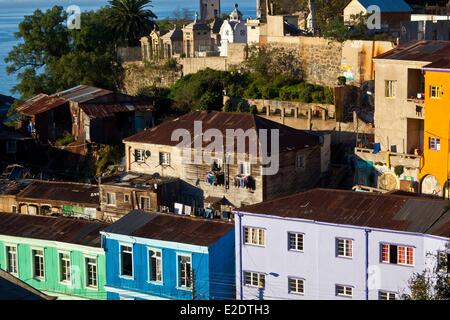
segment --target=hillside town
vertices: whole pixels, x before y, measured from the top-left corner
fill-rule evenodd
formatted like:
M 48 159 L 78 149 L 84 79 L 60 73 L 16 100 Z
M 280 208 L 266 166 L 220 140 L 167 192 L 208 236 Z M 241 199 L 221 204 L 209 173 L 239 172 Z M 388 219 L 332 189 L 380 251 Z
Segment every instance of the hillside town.
M 19 72 L 16 96 L 0 95 L 0 300 L 450 300 L 450 0 L 425 3 L 403 0 L 350 0 L 327 6 L 320 0 L 294 1 L 256 0 L 252 16 L 245 15 L 239 2 L 227 8 L 221 0 L 195 0 L 198 11 L 172 19 L 157 19 L 147 6 L 140 7 L 142 20 L 129 22 L 141 29 L 121 33 L 104 22 L 137 0 L 113 0 L 96 12 L 80 13 L 81 29 L 71 31 L 62 7 L 37 12 L 20 25 L 24 44 L 14 47 L 5 62 L 11 73 Z M 40 22 L 59 21 L 56 26 L 27 30 Z M 39 34 L 45 44 L 35 43 L 32 34 Z

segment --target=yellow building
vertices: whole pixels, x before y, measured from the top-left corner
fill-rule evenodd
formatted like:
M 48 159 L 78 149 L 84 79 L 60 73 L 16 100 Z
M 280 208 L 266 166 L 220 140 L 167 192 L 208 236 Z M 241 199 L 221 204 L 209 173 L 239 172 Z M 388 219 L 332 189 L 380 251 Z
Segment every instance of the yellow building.
M 422 193 L 449 196 L 448 191 L 448 181 L 450 178 L 450 116 L 450 58 L 446 58 L 435 62 L 424 67 L 423 70 L 425 74 L 425 114 L 426 112 L 424 127 L 424 149 L 423 166 L 420 171 L 421 187 Z

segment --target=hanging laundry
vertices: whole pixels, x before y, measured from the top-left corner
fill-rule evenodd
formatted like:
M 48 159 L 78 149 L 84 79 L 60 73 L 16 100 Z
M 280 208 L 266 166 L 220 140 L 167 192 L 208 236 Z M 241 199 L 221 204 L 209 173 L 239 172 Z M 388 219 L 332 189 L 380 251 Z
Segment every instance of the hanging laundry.
M 176 214 L 178 214 L 182 215 L 183 213 L 183 204 L 177 203 L 175 203 L 174 206 L 174 210 Z

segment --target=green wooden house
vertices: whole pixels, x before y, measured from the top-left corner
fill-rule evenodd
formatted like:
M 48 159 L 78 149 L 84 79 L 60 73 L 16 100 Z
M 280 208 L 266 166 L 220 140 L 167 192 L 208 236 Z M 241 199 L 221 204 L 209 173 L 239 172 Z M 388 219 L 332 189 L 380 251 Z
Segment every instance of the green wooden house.
M 105 254 L 100 241 L 100 232 L 107 224 L 70 218 L 25 215 L 21 214 L 0 213 L 0 268 L 12 274 L 33 287 L 51 296 L 55 296 L 59 299 L 106 299 L 106 293 L 104 289 L 106 278 Z

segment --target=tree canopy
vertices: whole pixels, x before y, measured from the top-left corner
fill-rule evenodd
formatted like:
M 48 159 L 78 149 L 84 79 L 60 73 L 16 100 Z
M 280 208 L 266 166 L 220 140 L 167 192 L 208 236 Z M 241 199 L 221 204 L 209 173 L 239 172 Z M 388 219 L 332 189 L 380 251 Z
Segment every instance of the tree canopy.
M 110 0 L 109 21 L 117 38 L 123 41 L 130 47 L 138 45 L 141 37 L 150 33 L 155 25 L 154 20 L 158 17 L 148 8 L 151 4 L 151 0 Z
M 8 73 L 16 73 L 20 83 L 12 89 L 21 94 L 22 98 L 27 98 L 41 92 L 50 94 L 82 83 L 114 90 L 121 86 L 122 68 L 116 54 L 116 42 L 109 23 L 109 10 L 106 8 L 81 14 L 81 30 L 71 30 L 66 27 L 67 14 L 61 6 L 55 6 L 47 11 L 36 10 L 31 16 L 26 16 L 19 26 L 19 31 L 14 35 L 21 42 L 14 46 L 6 58 L 7 68 Z

